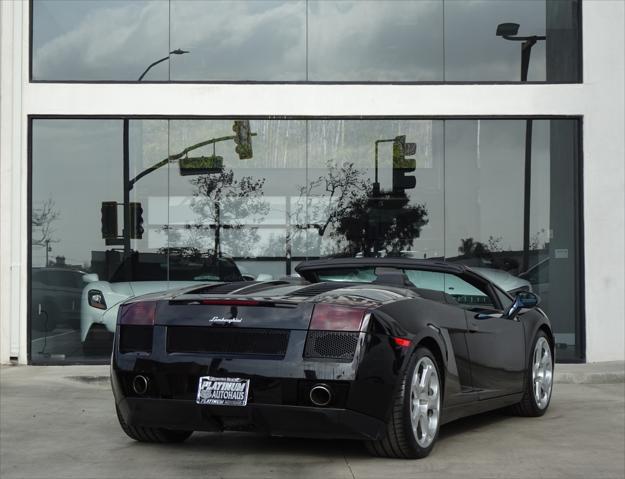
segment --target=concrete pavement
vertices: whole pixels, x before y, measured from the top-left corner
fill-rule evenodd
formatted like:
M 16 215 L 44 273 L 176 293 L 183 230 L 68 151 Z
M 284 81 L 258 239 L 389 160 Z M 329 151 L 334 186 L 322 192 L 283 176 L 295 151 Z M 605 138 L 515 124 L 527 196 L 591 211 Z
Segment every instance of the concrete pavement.
M 114 411 L 112 395 L 106 378 L 107 368 L 102 366 L 30 367 L 4 367 L 0 369 L 0 475 L 1 479 L 22 478 L 180 478 L 189 479 L 202 477 L 247 478 L 284 477 L 313 478 L 452 478 L 526 478 L 625 478 L 625 385 L 622 381 L 609 384 L 572 384 L 573 380 L 556 384 L 551 408 L 543 418 L 520 418 L 494 412 L 454 422 L 442 428 L 439 440 L 431 456 L 419 461 L 381 459 L 369 457 L 359 442 L 269 438 L 240 433 L 197 433 L 181 446 L 139 444 L 126 437 L 118 426 Z

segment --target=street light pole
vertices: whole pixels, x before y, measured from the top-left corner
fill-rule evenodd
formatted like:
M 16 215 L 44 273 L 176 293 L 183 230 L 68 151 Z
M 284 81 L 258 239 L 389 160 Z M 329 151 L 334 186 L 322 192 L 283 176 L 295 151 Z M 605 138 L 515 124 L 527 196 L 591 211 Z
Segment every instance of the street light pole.
M 527 119 L 526 124 L 525 145 L 524 178 L 523 226 L 523 250 L 521 271 L 527 271 L 529 267 L 530 227 L 531 199 L 531 168 L 532 166 L 531 155 L 533 127 L 533 119 Z M 497 26 L 496 35 L 510 41 L 521 41 L 521 82 L 527 82 L 531 50 L 534 45 L 540 40 L 546 40 L 546 36 L 517 36 L 519 24 L 513 23 L 503 23 Z
M 188 51 L 183 50 L 179 49 L 178 49 L 171 51 L 169 55 L 158 60 L 149 65 L 145 70 L 140 76 L 137 81 L 140 82 L 148 72 L 149 70 L 158 64 L 164 61 L 169 60 L 171 55 L 182 55 L 190 52 Z
M 130 224 L 131 220 L 130 215 L 130 191 L 134 185 L 130 180 L 129 136 L 129 120 L 126 116 L 123 120 L 123 212 L 123 237 L 124 259 L 125 261 L 130 255 L 131 246 L 130 239 Z M 169 55 L 158 60 L 150 64 L 139 77 L 137 81 L 141 82 L 150 69 L 162 62 L 170 59 L 171 55 L 182 55 L 190 52 L 180 49 L 172 50 Z M 130 265 L 124 261 L 126 279 L 130 280 Z

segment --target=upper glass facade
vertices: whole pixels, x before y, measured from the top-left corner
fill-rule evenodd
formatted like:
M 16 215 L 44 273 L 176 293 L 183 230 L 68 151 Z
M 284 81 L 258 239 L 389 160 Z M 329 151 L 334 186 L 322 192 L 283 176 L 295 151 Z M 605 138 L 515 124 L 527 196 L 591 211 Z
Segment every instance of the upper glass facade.
M 34 119 L 31 126 L 32 178 L 30 305 L 31 356 L 32 362 L 106 360 L 119 303 L 131 296 L 169 289 L 197 282 L 275 279 L 290 275 L 301 260 L 330 256 L 391 256 L 444 259 L 470 265 L 511 293 L 528 288 L 538 293 L 555 329 L 559 360 L 581 358 L 579 206 L 579 122 L 575 119 L 496 120 L 360 119 L 250 119 L 252 147 L 247 159 L 240 158 L 232 138 L 235 121 L 231 119 Z M 397 142 L 415 143 L 413 171 L 400 171 L 394 153 Z M 124 228 L 124 197 L 128 202 L 128 225 Z
M 516 82 L 523 81 L 554 82 L 580 82 L 581 78 L 580 0 L 174 0 L 32 0 L 32 81 L 124 81 L 201 82 L 224 81 L 289 82 Z M 497 36 L 498 26 L 505 23 L 518 25 L 500 29 Z M 522 49 L 529 58 L 522 62 Z

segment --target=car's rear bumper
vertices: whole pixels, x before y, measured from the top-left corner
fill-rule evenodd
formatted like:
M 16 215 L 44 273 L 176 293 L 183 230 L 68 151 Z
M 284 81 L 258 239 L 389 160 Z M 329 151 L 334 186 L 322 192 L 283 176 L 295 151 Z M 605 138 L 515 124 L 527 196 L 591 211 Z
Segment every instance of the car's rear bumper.
M 406 348 L 394 350 L 385 335 L 367 334 L 351 361 L 307 359 L 303 357 L 307 331 L 291 330 L 286 354 L 282 358 L 248 356 L 169 353 L 166 349 L 166 326 L 156 326 L 153 331 L 153 347 L 150 353 L 120 352 L 118 331 L 111 364 L 111 381 L 116 402 L 125 420 L 129 425 L 189 430 L 248 430 L 277 435 L 308 437 L 358 438 L 376 438 L 382 434 L 391 406 L 398 377 L 408 352 Z M 198 405 L 196 401 L 200 378 L 205 376 L 249 379 L 247 406 L 226 406 Z M 311 390 L 322 383 L 331 392 L 328 406 L 316 406 L 311 399 Z M 138 376 L 143 376 L 148 382 L 147 390 L 138 392 L 134 384 Z
M 358 439 L 378 439 L 383 433 L 385 425 L 381 420 L 353 411 L 345 409 L 283 405 L 249 404 L 244 407 L 214 406 L 198 405 L 192 400 L 160 399 L 124 397 L 116 404 L 126 424 L 138 426 L 200 431 L 242 430 L 279 436 Z

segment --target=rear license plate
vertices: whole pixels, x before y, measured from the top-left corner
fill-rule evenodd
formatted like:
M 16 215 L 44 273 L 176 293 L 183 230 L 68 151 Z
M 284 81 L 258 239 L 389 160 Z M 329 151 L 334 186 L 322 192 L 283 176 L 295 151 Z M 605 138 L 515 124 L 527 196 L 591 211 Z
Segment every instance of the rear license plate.
M 247 402 L 249 387 L 249 379 L 233 378 L 222 378 L 207 376 L 199 377 L 199 381 L 196 404 L 213 405 L 236 406 L 246 406 Z

